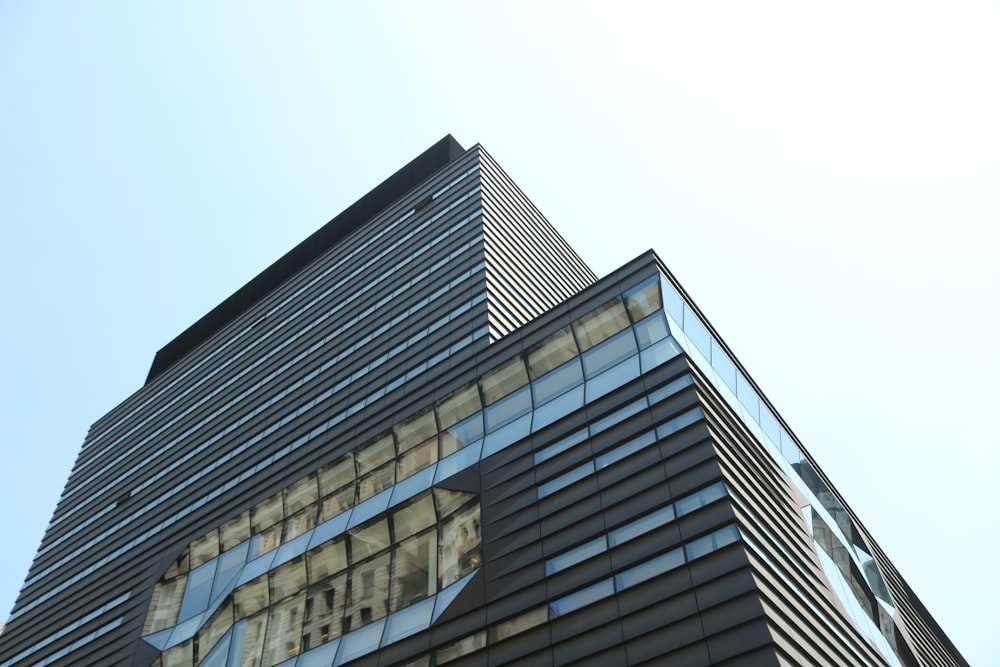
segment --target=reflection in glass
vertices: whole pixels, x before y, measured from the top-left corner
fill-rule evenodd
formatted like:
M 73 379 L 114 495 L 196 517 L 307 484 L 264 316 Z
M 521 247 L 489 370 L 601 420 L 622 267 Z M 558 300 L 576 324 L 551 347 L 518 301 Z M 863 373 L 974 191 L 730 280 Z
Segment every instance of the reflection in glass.
M 306 599 L 301 651 L 306 651 L 340 636 L 342 624 L 341 619 L 346 601 L 347 575 L 345 571 L 339 575 L 322 581 L 309 587 Z
M 582 353 L 595 346 L 617 333 L 629 327 L 630 323 L 624 306 L 620 298 L 615 298 L 597 309 L 573 322 L 573 328 Z
M 528 353 L 527 357 L 532 379 L 537 379 L 566 362 L 578 356 L 578 352 L 575 340 L 569 327 L 565 327 L 557 332 L 533 350 Z
M 308 573 L 311 581 L 320 581 L 335 573 L 342 571 L 348 566 L 345 544 L 343 538 L 327 543 L 307 553 Z
M 266 639 L 264 644 L 261 667 L 270 667 L 295 656 L 299 653 L 303 612 L 306 595 L 303 593 L 275 606 L 270 610 Z
M 251 534 L 250 525 L 250 515 L 248 510 L 236 518 L 223 524 L 220 528 L 220 533 L 221 551 L 225 551 L 250 538 Z
M 481 564 L 481 541 L 480 508 L 477 504 L 455 514 L 441 527 L 441 538 L 439 549 L 441 580 L 441 588 L 447 587 Z
M 488 405 L 500 399 L 528 383 L 528 378 L 523 359 L 517 358 L 484 376 L 481 381 L 485 403 Z
M 437 574 L 437 557 L 436 530 L 433 529 L 399 543 L 394 552 L 392 584 L 392 602 L 391 611 L 397 611 L 426 598 L 436 592 Z

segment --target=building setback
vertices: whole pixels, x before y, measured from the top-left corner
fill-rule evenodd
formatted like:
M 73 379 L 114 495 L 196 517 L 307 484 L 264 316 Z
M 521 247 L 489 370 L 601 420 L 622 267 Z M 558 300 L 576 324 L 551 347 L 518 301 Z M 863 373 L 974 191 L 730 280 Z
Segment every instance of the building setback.
M 157 353 L 144 386 L 92 426 L 0 640 L 0 665 L 131 665 L 136 667 L 502 665 L 963 665 L 967 664 L 719 336 L 652 250 L 599 280 L 480 146 L 465 151 L 449 135 L 308 238 Z

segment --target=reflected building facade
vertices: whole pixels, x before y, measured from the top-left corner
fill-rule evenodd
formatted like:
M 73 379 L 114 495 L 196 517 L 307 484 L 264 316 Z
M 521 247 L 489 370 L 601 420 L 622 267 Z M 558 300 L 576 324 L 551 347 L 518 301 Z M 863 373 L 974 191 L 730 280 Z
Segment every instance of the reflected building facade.
M 964 665 L 964 661 L 847 505 L 665 266 L 651 250 L 600 281 L 480 146 L 466 150 L 447 136 L 310 237 L 157 353 L 145 385 L 91 428 L 0 642 L 0 666 L 61 665 L 328 667 L 332 665 L 411 666 L 715 664 Z

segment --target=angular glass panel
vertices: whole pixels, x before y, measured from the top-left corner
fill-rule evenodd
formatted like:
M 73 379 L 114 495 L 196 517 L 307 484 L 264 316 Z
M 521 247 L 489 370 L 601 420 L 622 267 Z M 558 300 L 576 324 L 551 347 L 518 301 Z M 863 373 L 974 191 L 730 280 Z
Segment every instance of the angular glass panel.
M 608 533 L 609 546 L 613 548 L 628 541 L 673 521 L 675 517 L 673 506 L 667 505 L 619 528 Z
M 646 397 L 642 397 L 601 418 L 596 420 L 591 424 L 590 429 L 591 434 L 595 435 L 643 411 L 648 405 Z
M 441 589 L 455 582 L 481 564 L 481 539 L 480 508 L 478 503 L 468 508 L 455 512 L 449 520 L 441 525 L 439 545 L 439 570 L 441 574 Z
M 656 442 L 656 437 L 654 431 L 647 431 L 647 432 L 607 452 L 596 459 L 596 466 L 599 471 L 635 453 Z
M 381 643 L 383 647 L 426 629 L 430 626 L 435 600 L 428 599 L 410 606 L 399 612 L 391 614 L 388 619 Z
M 634 336 L 630 328 L 583 353 L 582 358 L 585 374 L 588 379 L 597 375 L 627 358 L 638 353 Z
M 314 503 L 318 500 L 317 475 L 309 475 L 290 486 L 285 491 L 285 507 L 286 515 L 290 515 L 300 510 L 305 507 Z
M 241 586 L 270 570 L 276 553 L 277 552 L 273 551 L 262 557 L 250 560 L 240 573 L 235 584 Z
M 299 557 L 273 570 L 269 575 L 271 591 L 271 599 L 275 603 L 287 597 L 305 590 L 307 585 L 305 558 Z
M 504 640 L 545 623 L 549 620 L 549 607 L 542 606 L 509 620 L 500 623 L 488 629 L 488 640 L 490 644 Z
M 338 491 L 324 498 L 320 503 L 320 508 L 319 521 L 324 522 L 329 520 L 348 510 L 354 506 L 357 489 L 353 482 Z
M 182 622 L 187 619 L 206 610 L 209 603 L 209 599 L 218 561 L 213 560 L 190 572 L 179 615 L 178 620 Z
M 670 315 L 676 323 L 682 327 L 684 326 L 683 315 L 684 315 L 683 306 L 683 301 L 678 291 L 667 281 L 666 277 L 661 276 L 661 291 L 664 303 L 664 308 Z
M 274 558 L 273 566 L 276 567 L 304 554 L 308 547 L 311 538 L 311 534 L 303 534 L 283 544 L 277 551 Z
M 296 664 L 296 667 L 330 667 L 334 662 L 335 657 L 339 647 L 339 642 L 336 638 L 327 643 L 322 645 L 318 648 L 314 648 L 307 653 L 302 654 Z M 303 644 L 307 636 L 312 637 L 312 634 L 303 636 Z M 308 650 L 303 647 L 303 651 Z
M 426 493 L 417 498 L 412 502 L 396 510 L 392 515 L 395 542 L 399 542 L 418 533 L 436 523 L 436 517 L 432 494 Z
M 350 559 L 352 563 L 356 563 L 389 547 L 391 543 L 389 536 L 388 523 L 384 518 L 367 526 L 355 528 L 350 531 Z
M 423 470 L 396 484 L 392 491 L 389 506 L 394 506 L 404 502 L 418 494 L 429 489 L 434 482 L 435 471 L 437 470 L 437 466 L 433 466 Z M 463 451 L 474 451 L 476 448 L 468 448 Z
M 675 502 L 675 508 L 677 516 L 683 516 L 696 510 L 727 495 L 723 482 L 719 482 L 710 486 L 704 488 Z
M 284 515 L 281 493 L 266 499 L 259 504 L 252 510 L 251 517 L 252 527 L 255 534 L 260 533 L 276 524 L 282 520 Z
M 625 329 L 630 327 L 631 323 L 626 313 L 625 307 L 620 298 L 616 298 L 574 322 L 573 327 L 581 352 L 586 351 Z
M 355 478 L 355 465 L 353 456 L 348 455 L 330 465 L 320 469 L 318 475 L 321 495 L 327 495 L 349 483 L 353 482 Z
M 730 525 L 695 540 L 685 545 L 684 549 L 688 560 L 692 560 L 700 557 L 740 540 L 740 536 L 735 525 Z
M 385 621 L 374 624 L 345 636 L 341 640 L 340 650 L 335 664 L 340 665 L 377 650 L 379 645 Z
M 634 329 L 635 333 L 640 349 L 645 349 L 657 342 L 664 339 L 669 335 L 669 331 L 666 318 L 662 311 L 658 312 L 635 324 Z
M 624 296 L 627 309 L 633 322 L 638 322 L 655 311 L 662 309 L 662 302 L 658 275 L 627 291 Z
M 749 411 L 751 418 L 759 423 L 760 416 L 759 413 L 759 399 L 755 391 L 750 384 L 741 373 L 737 373 L 736 381 L 737 387 L 737 397 L 742 405 Z
M 156 585 L 154 589 L 143 631 L 143 635 L 151 634 L 176 625 L 178 613 L 181 605 L 183 592 L 186 586 L 187 578 L 186 573 Z
M 527 358 L 529 370 L 532 378 L 537 379 L 548 373 L 571 359 L 579 355 L 575 339 L 569 326 L 561 329 L 528 353 Z
M 760 419 L 759 423 L 767 437 L 771 439 L 772 443 L 780 447 L 780 427 L 777 420 L 772 414 L 770 410 L 762 403 L 760 407 Z
M 359 476 L 364 475 L 394 458 L 396 454 L 394 441 L 391 433 L 365 445 L 358 449 L 356 454 Z
M 488 434 L 484 441 L 481 457 L 485 458 L 529 436 L 531 432 L 532 416 L 529 412 Z
M 170 579 L 182 573 L 187 573 L 190 568 L 190 556 L 189 549 L 185 548 L 179 555 L 166 571 L 163 576 L 164 579 Z
M 198 663 L 200 667 L 227 667 L 231 643 L 233 632 L 226 632 L 222 637 L 221 641 L 217 641 L 215 645 L 207 655 Z M 150 667 L 160 667 L 159 663 L 155 663 Z M 204 648 L 199 648 L 200 653 L 204 653 Z
M 315 582 L 323 580 L 336 573 L 346 569 L 348 563 L 346 552 L 345 540 L 339 539 L 309 551 L 306 555 L 308 566 L 309 581 Z
M 391 497 L 395 490 L 391 488 L 377 494 L 371 498 L 357 505 L 351 513 L 350 518 L 347 524 L 347 529 L 352 529 L 365 523 L 377 515 L 385 512 L 388 508 Z M 422 472 L 410 477 L 410 479 L 416 479 L 422 477 Z M 427 472 L 433 469 L 428 467 Z
M 267 575 L 263 575 L 237 588 L 234 592 L 234 612 L 236 620 L 246 618 L 265 608 L 269 605 L 269 588 Z
M 196 568 L 219 555 L 219 536 L 217 530 L 214 530 L 201 538 L 192 542 L 190 547 L 191 569 Z
M 347 573 L 343 572 L 336 576 L 314 584 L 308 589 L 305 607 L 302 643 L 302 650 L 306 651 L 337 638 L 341 635 L 343 610 L 347 600 Z
M 466 446 L 480 440 L 483 436 L 484 431 L 483 418 L 483 412 L 477 411 L 476 413 L 460 422 L 454 424 L 442 433 L 442 457 L 458 448 L 454 443 L 461 443 L 461 446 Z
M 458 452 L 444 458 L 437 465 L 434 479 L 434 483 L 439 483 L 443 480 L 473 465 L 481 459 L 481 449 L 480 442 L 469 446 Z
M 266 638 L 263 650 L 261 667 L 271 667 L 297 655 L 300 651 L 304 606 L 306 596 L 304 592 L 284 602 L 277 604 L 270 610 Z
M 426 441 L 400 454 L 397 464 L 397 479 L 401 480 L 404 479 L 436 462 L 438 453 L 438 439 L 436 435 Z
M 567 416 L 584 405 L 584 386 L 578 386 L 541 406 L 536 407 L 534 412 L 532 428 L 536 431 Z
M 486 632 L 482 631 L 462 639 L 444 647 L 436 651 L 436 665 L 442 665 L 479 650 L 486 646 Z
M 604 552 L 607 550 L 607 541 L 604 535 L 547 560 L 545 566 L 546 575 L 549 576 L 570 567 L 591 557 Z
M 716 340 L 712 339 L 711 343 L 712 351 L 712 357 L 711 364 L 718 374 L 728 388 L 735 393 L 737 391 L 736 382 L 736 369 L 734 364 Z
M 657 403 L 677 393 L 681 390 L 689 386 L 693 386 L 693 381 L 690 375 L 685 375 L 647 393 L 650 405 Z
M 492 372 L 485 375 L 481 380 L 482 388 L 486 406 L 493 403 L 528 383 L 528 377 L 523 359 L 518 358 L 511 361 Z
M 565 437 L 541 450 L 535 452 L 534 461 L 536 465 L 550 459 L 580 443 L 585 441 L 589 436 L 589 432 L 586 426 L 580 430 L 573 433 Z
M 607 579 L 552 602 L 550 607 L 556 616 L 562 616 L 614 594 L 614 584 L 612 579 Z
M 437 576 L 437 529 L 432 529 L 400 542 L 394 550 L 390 611 L 397 611 L 430 597 L 436 592 Z
M 194 659 L 193 640 L 187 640 L 179 645 L 163 653 L 163 667 L 192 667 Z
M 247 540 L 251 537 L 250 518 L 250 514 L 248 510 L 236 518 L 223 524 L 220 528 L 221 551 L 226 551 L 240 543 Z
M 799 463 L 803 459 L 803 455 L 801 451 L 790 434 L 782 428 L 780 434 L 780 446 L 782 453 L 788 462 L 794 465 Z
M 223 591 L 231 586 L 245 564 L 248 552 L 249 542 L 242 542 L 238 547 L 223 554 L 220 558 L 210 598 L 211 601 L 215 601 Z
M 395 482 L 395 466 L 391 461 L 358 480 L 358 503 L 372 497 L 377 494 L 390 488 Z
M 633 356 L 587 381 L 586 386 L 586 398 L 588 402 L 592 402 L 598 398 L 620 387 L 640 375 L 639 360 L 637 356 Z
M 437 407 L 441 428 L 445 429 L 465 419 L 474 414 L 482 408 L 478 385 L 474 384 L 457 392 L 448 398 L 440 402 Z
M 530 387 L 524 386 L 488 406 L 485 410 L 487 432 L 493 431 L 499 428 L 530 411 L 532 406 Z
M 384 617 L 388 612 L 389 598 L 390 554 L 387 550 L 382 555 L 353 566 L 349 572 L 350 580 L 350 591 L 349 602 L 345 609 L 345 629 L 355 629 Z
M 268 553 L 280 546 L 283 529 L 283 524 L 278 524 L 253 537 L 250 543 L 250 558 L 252 559 Z
M 711 336 L 705 326 L 694 312 L 689 304 L 684 303 L 684 316 L 683 331 L 701 353 L 705 359 L 711 362 Z
M 685 560 L 683 549 L 675 549 L 627 570 L 615 576 L 615 582 L 617 590 L 622 590 L 637 585 L 684 564 Z
M 268 618 L 268 613 L 264 611 L 248 619 L 244 628 L 242 646 L 239 654 L 241 659 L 237 664 L 243 667 L 262 667 L 260 657 L 263 651 Z M 238 647 L 235 635 L 234 637 L 234 647 Z
M 461 506 L 475 499 L 476 495 L 439 488 L 434 488 L 432 491 L 437 511 L 438 521 L 442 521 L 453 513 Z
M 287 542 L 302 535 L 316 526 L 317 506 L 313 505 L 287 518 L 284 523 L 284 535 L 283 542 Z
M 196 635 L 197 661 L 205 658 L 219 640 L 234 623 L 233 612 L 233 604 L 231 599 L 227 599 Z
M 570 361 L 542 376 L 532 382 L 532 388 L 536 405 L 540 405 L 582 383 L 583 379 L 582 365 L 577 357 Z
M 434 411 L 428 410 L 395 426 L 394 426 L 400 454 L 410 448 L 426 441 L 438 432 Z
M 640 353 L 642 371 L 646 372 L 654 368 L 663 364 L 681 354 L 682 350 L 675 340 L 671 336 L 654 344 Z

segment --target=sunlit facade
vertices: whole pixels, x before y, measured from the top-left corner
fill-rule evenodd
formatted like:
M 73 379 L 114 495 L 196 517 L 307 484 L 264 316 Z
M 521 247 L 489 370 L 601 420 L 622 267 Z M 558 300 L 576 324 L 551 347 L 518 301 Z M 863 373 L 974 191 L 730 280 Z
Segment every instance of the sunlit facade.
M 254 667 L 716 664 L 949 665 L 966 664 L 781 418 L 656 255 L 650 251 L 599 281 L 481 147 L 464 150 L 448 136 L 298 246 L 158 353 L 145 386 L 96 423 L 90 432 L 0 642 L 0 665 L 131 665 L 141 667 Z

